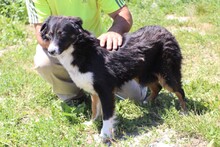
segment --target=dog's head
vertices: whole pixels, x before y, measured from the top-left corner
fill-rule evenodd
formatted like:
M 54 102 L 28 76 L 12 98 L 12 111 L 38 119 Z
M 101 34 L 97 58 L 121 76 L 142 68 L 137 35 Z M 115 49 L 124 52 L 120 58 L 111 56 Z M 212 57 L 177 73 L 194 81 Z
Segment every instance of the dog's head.
M 68 17 L 54 16 L 50 16 L 43 24 L 40 31 L 42 39 L 50 42 L 50 44 L 48 48 L 48 53 L 53 56 L 56 56 L 62 54 L 63 51 L 67 49 L 79 39 L 82 31 L 82 21 L 80 18 L 76 17 Z

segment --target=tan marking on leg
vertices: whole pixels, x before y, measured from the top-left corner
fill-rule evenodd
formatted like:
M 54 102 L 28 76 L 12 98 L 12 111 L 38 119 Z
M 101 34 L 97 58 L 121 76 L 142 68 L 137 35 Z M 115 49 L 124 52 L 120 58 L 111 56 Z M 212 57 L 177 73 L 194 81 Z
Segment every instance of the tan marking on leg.
M 174 89 L 167 84 L 166 81 L 162 76 L 158 75 L 157 78 L 158 76 L 159 82 L 162 86 L 163 87 L 169 91 L 175 93 L 175 94 L 178 98 L 182 109 L 185 111 L 188 110 L 186 108 L 186 104 L 182 95 L 180 92 L 175 92 Z
M 186 104 L 183 97 L 181 93 L 177 92 L 175 92 L 175 93 L 179 100 L 181 107 L 184 111 L 187 111 Z
M 170 87 L 168 85 L 166 82 L 166 81 L 161 75 L 157 75 L 158 79 L 159 82 L 161 86 L 171 92 L 174 92 L 174 90 Z
M 151 93 L 147 98 L 147 100 L 153 101 L 158 95 L 158 94 L 161 89 L 157 86 L 160 86 L 158 84 L 160 83 L 155 82 L 147 85 L 149 88 L 151 92 Z
M 98 95 L 94 94 L 96 95 L 91 95 L 92 103 L 92 120 L 95 120 L 100 114 L 101 109 L 100 111 L 101 108 L 100 105 L 100 101 Z

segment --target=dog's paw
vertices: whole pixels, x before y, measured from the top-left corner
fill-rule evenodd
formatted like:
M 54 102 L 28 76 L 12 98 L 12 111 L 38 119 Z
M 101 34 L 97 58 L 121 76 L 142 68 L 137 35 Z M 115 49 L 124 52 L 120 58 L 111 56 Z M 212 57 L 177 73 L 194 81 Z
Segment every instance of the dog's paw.
M 114 132 L 113 128 L 106 130 L 102 129 L 100 135 L 101 138 L 105 140 L 106 139 L 112 139 L 113 138 L 113 134 Z
M 105 143 L 112 142 L 114 139 L 113 140 L 114 136 L 114 129 L 112 128 L 102 128 L 100 135 L 102 142 Z

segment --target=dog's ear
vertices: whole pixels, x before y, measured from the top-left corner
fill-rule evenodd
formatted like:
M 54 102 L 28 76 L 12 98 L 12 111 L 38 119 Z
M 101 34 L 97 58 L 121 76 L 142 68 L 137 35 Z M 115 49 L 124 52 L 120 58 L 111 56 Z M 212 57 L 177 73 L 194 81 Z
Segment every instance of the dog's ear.
M 81 18 L 79 17 L 68 17 L 68 18 L 72 24 L 73 23 L 80 25 L 81 27 L 83 23 L 83 22 Z
M 81 18 L 77 17 L 75 17 L 75 23 L 79 25 L 81 28 L 83 23 L 83 22 Z
M 41 27 L 40 32 L 41 36 L 43 40 L 49 41 L 48 33 L 49 29 L 49 21 L 51 20 L 52 16 L 49 16 L 44 22 Z

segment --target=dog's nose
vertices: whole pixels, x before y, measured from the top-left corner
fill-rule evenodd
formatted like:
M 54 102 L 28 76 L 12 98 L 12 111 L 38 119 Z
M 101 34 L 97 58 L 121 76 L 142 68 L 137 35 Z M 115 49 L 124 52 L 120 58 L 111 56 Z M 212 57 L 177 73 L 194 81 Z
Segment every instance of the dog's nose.
M 51 55 L 54 55 L 55 54 L 55 50 L 51 50 L 53 51 L 49 51 L 47 52 Z
M 53 55 L 53 56 L 58 53 L 59 49 L 58 45 L 54 42 L 52 41 L 49 46 L 48 49 L 48 53 L 49 55 Z

